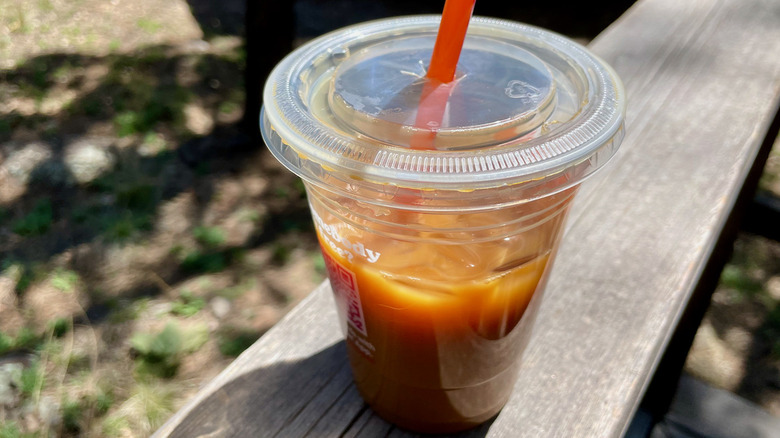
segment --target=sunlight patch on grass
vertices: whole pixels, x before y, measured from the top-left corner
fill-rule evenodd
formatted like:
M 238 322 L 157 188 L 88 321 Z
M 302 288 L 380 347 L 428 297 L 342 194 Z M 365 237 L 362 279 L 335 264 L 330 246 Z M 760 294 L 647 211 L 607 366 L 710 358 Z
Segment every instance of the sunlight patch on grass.
M 63 292 L 69 293 L 73 291 L 80 278 L 78 274 L 74 271 L 61 268 L 56 268 L 52 274 L 50 284 L 54 287 Z
M 162 24 L 154 20 L 147 18 L 141 18 L 136 21 L 137 27 L 146 32 L 150 34 L 153 34 L 157 32 L 162 28 Z

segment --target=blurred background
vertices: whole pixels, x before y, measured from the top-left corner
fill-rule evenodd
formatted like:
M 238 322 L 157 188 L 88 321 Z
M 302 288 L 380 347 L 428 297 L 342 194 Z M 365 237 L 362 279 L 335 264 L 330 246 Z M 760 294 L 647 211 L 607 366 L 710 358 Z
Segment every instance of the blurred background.
M 272 159 L 258 138 L 257 123 L 261 87 L 268 69 L 289 50 L 316 35 L 355 22 L 394 15 L 440 12 L 444 1 L 303 0 L 292 2 L 247 2 L 240 0 L 0 0 L 0 438 L 52 436 L 147 437 L 207 380 L 212 378 L 325 278 L 301 183 Z M 780 243 L 767 238 L 741 233 L 685 366 L 689 373 L 753 401 L 780 417 Z M 554 6 L 529 5 L 509 8 L 506 2 L 479 0 L 475 13 L 517 20 L 550 28 L 586 43 L 627 9 L 632 1 L 556 2 Z M 780 152 L 775 147 L 760 185 L 763 191 L 780 196 Z

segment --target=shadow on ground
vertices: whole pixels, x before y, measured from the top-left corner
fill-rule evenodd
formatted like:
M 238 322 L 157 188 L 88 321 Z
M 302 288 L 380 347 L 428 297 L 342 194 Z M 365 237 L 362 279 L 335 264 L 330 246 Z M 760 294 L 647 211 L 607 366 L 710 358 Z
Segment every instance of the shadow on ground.
M 120 297 L 129 298 L 159 294 L 162 284 L 175 284 L 195 275 L 230 268 L 247 251 L 276 241 L 291 233 L 303 235 L 304 246 L 313 247 L 314 240 L 302 187 L 292 175 L 281 170 L 261 148 L 229 149 L 218 143 L 208 160 L 186 154 L 177 144 L 198 136 L 193 132 L 238 132 L 234 127 L 243 103 L 240 75 L 243 60 L 240 50 L 204 53 L 161 45 L 144 48 L 136 52 L 101 57 L 72 54 L 53 54 L 33 58 L 14 70 L 0 73 L 2 98 L 15 103 L 0 120 L 0 267 L 18 266 L 15 291 L 21 300 L 27 287 L 55 266 L 76 272 L 90 297 L 86 315 L 98 321 L 106 315 L 106 306 Z M 250 199 L 240 200 L 243 207 L 256 210 L 246 212 L 255 226 L 235 243 L 198 244 L 187 250 L 172 242 L 155 261 L 154 271 L 158 279 L 140 275 L 116 291 L 105 291 L 106 274 L 101 268 L 120 253 L 111 249 L 136 245 L 161 232 L 161 206 L 185 193 L 194 199 L 187 211 L 166 213 L 169 221 L 179 216 L 186 229 L 177 232 L 191 235 L 193 227 L 220 221 L 208 207 L 216 202 L 223 179 L 250 174 L 262 185 Z

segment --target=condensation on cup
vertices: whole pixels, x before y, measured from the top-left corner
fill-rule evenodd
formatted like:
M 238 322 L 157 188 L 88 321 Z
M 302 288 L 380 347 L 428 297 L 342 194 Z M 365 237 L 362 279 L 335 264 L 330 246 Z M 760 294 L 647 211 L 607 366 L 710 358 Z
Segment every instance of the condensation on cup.
M 473 427 L 497 414 L 510 395 L 554 259 L 568 210 L 580 184 L 614 155 L 624 134 L 625 93 L 613 70 L 581 46 L 554 33 L 513 22 L 476 17 L 471 21 L 451 91 L 436 126 L 419 127 L 415 120 L 440 17 L 420 16 L 375 21 L 341 29 L 312 41 L 293 52 L 276 67 L 265 86 L 261 128 L 267 146 L 280 162 L 303 179 L 337 306 L 355 382 L 363 398 L 380 416 L 406 429 L 422 432 L 452 432 Z M 431 148 L 414 148 L 414 137 L 427 129 L 434 136 Z

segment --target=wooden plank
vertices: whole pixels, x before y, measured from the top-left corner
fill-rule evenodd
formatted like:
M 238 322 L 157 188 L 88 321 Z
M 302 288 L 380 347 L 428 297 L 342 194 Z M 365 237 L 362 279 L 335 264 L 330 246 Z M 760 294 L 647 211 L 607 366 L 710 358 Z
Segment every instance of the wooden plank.
M 328 384 L 328 386 L 306 405 L 304 409 L 289 422 L 286 427 L 279 431 L 278 436 L 326 436 L 329 432 L 338 434 L 352 421 L 365 406 L 357 391 L 352 384 L 352 374 L 347 363 L 339 360 L 341 368 Z M 320 426 L 317 430 L 313 430 L 315 426 Z
M 319 437 L 340 436 L 343 432 L 348 429 L 350 424 L 358 418 L 368 407 L 363 401 L 354 385 L 350 384 L 340 398 L 326 411 L 317 418 L 317 422 L 313 428 L 309 430 L 306 435 L 288 435 L 291 436 L 302 436 Z
M 385 437 L 393 427 L 392 425 L 384 421 L 375 415 L 369 410 L 366 409 L 354 425 L 344 433 L 343 438 L 368 438 Z
M 518 437 L 527 436 L 621 436 L 634 412 L 656 364 L 697 281 L 780 102 L 780 2 L 770 0 L 641 0 L 592 44 L 591 48 L 614 66 L 626 84 L 629 102 L 626 139 L 614 161 L 587 184 L 579 195 L 524 358 L 522 371 L 511 400 L 494 422 L 462 436 Z M 158 431 L 155 436 L 298 436 L 370 435 L 413 436 L 392 428 L 364 409 L 355 391 L 342 386 L 345 360 L 329 290 L 323 285 L 279 323 Z
M 494 425 L 498 436 L 621 436 L 630 419 L 668 339 L 708 257 L 775 113 L 780 95 L 780 4 L 766 1 L 681 1 L 640 1 L 623 18 L 594 41 L 591 48 L 613 65 L 626 83 L 629 104 L 626 138 L 617 158 L 581 192 L 539 316 L 540 326 L 529 347 L 515 396 Z M 564 399 L 577 408 L 562 409 Z

